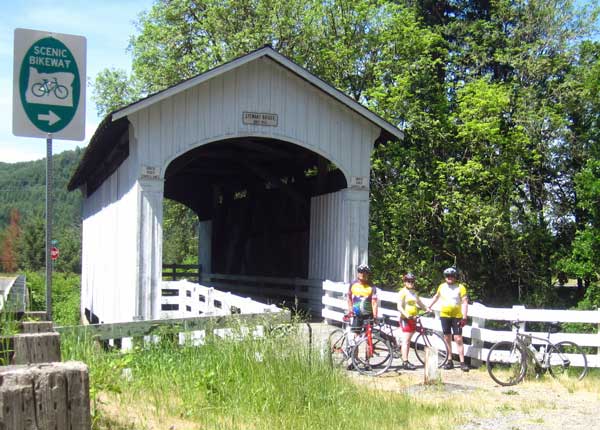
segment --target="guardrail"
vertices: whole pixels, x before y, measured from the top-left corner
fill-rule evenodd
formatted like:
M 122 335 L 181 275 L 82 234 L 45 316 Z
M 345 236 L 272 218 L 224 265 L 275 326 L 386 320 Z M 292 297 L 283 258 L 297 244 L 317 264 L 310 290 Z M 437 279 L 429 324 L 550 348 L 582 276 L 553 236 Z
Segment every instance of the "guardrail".
M 29 300 L 28 291 L 26 287 L 26 280 L 24 275 L 17 275 L 19 276 L 4 278 L 0 278 L 0 311 L 6 310 L 16 313 L 25 311 Z
M 502 340 L 514 340 L 514 333 L 510 330 L 494 330 L 485 327 L 491 321 L 509 322 L 517 320 L 521 322 L 521 331 L 524 332 L 527 323 L 542 322 L 585 323 L 595 325 L 597 329 L 596 333 L 554 333 L 550 335 L 550 340 L 555 343 L 564 340 L 570 340 L 587 349 L 595 349 L 596 353 L 587 353 L 588 367 L 600 367 L 600 309 L 591 311 L 536 309 L 527 309 L 523 306 L 516 305 L 511 308 L 492 308 L 476 302 L 469 305 L 468 317 L 471 323 L 463 328 L 463 335 L 465 339 L 465 355 L 471 357 L 473 362 L 484 361 L 492 344 Z M 347 311 L 347 298 L 348 284 L 337 282 L 323 281 L 322 316 L 329 322 L 341 322 L 344 315 Z M 379 314 L 390 316 L 397 320 L 399 315 L 397 308 L 397 292 L 378 289 Z M 441 327 L 437 318 L 429 318 L 423 317 L 422 322 L 425 327 L 441 332 Z M 527 331 L 535 336 L 546 337 L 547 332 L 533 332 Z M 431 302 L 431 298 L 421 297 L 422 301 L 427 305 Z M 457 354 L 456 347 L 453 342 L 453 352 Z M 437 303 L 433 308 L 437 315 Z M 577 359 L 572 357 L 576 365 Z
M 55 330 L 61 334 L 70 334 L 82 338 L 86 337 L 91 339 L 103 341 L 112 340 L 120 340 L 145 337 L 155 335 L 162 335 L 168 333 L 175 333 L 184 334 L 188 332 L 223 329 L 248 325 L 282 324 L 291 320 L 290 313 L 284 311 L 276 313 L 261 313 L 237 315 L 192 317 L 115 323 L 56 327 Z

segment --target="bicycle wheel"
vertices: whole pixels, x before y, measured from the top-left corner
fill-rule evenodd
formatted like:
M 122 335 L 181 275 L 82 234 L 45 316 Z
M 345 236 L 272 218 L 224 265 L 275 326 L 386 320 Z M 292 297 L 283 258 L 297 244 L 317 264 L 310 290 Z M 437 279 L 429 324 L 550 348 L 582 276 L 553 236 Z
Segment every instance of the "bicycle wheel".
M 54 92 L 54 93 L 58 99 L 65 99 L 68 95 L 68 88 L 62 85 L 59 85 L 55 87 Z
M 572 341 L 562 341 L 550 346 L 548 351 L 548 358 L 549 370 L 552 376 L 556 377 L 562 375 L 575 377 L 579 380 L 583 379 L 587 374 L 588 370 L 587 363 L 587 358 L 582 348 Z
M 441 367 L 445 365 L 448 359 L 449 355 L 448 347 L 442 335 L 432 330 L 427 330 L 415 337 L 414 344 L 414 351 L 416 356 L 420 363 L 425 364 L 425 347 L 433 348 L 437 350 L 438 367 Z
M 34 83 L 31 88 L 32 93 L 36 96 L 39 97 L 41 97 L 45 95 L 46 94 L 46 90 L 44 86 L 42 84 L 38 83 Z
M 346 364 L 349 359 L 348 346 L 348 340 L 346 331 L 338 328 L 331 332 L 328 338 L 328 351 L 331 363 L 333 367 L 340 367 Z
M 515 385 L 523 380 L 525 376 L 527 368 L 527 352 L 523 352 L 520 346 L 513 342 L 506 341 L 502 341 L 495 344 L 490 348 L 487 359 L 486 367 L 491 378 L 500 385 L 505 386 Z
M 388 342 L 377 334 L 372 335 L 373 350 L 371 355 L 369 350 L 368 339 L 364 337 L 360 339 L 352 351 L 352 362 L 355 368 L 362 374 L 370 376 L 377 376 L 387 371 L 391 364 L 392 360 L 392 349 Z

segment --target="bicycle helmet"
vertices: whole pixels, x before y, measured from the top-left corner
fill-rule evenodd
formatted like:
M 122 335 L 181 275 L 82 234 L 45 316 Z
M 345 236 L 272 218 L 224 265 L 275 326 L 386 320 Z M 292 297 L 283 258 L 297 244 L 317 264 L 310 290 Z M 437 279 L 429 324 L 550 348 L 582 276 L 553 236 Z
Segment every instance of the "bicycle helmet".
M 414 281 L 416 280 L 416 276 L 413 273 L 409 272 L 404 275 L 403 276 L 403 281 Z
M 443 272 L 444 277 L 452 276 L 453 277 L 458 277 L 458 271 L 457 269 L 453 267 L 448 267 L 450 268 L 446 268 Z
M 368 265 L 364 264 L 362 264 L 357 267 L 357 272 L 360 273 L 370 274 L 372 273 L 371 269 Z

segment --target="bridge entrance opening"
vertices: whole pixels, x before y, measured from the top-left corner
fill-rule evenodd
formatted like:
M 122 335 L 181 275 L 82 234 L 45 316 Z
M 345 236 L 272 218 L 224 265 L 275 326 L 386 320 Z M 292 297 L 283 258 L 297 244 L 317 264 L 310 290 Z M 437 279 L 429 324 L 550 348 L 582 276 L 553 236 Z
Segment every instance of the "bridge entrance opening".
M 303 147 L 281 140 L 251 137 L 226 140 L 210 143 L 191 150 L 173 160 L 165 171 L 164 196 L 188 207 L 197 214 L 200 228 L 198 249 L 203 273 L 288 278 L 307 278 L 309 261 L 310 204 L 312 197 L 337 191 L 347 187 L 347 182 L 341 170 L 322 156 Z

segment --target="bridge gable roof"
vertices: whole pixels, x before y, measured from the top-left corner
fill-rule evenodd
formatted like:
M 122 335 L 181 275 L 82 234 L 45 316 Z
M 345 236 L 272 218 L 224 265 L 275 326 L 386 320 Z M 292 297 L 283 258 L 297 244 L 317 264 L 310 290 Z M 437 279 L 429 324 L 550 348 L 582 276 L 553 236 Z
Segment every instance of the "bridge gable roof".
M 113 173 L 128 155 L 128 142 L 126 136 L 128 122 L 128 116 L 147 108 L 216 77 L 238 68 L 253 61 L 263 58 L 268 58 L 317 88 L 335 100 L 366 119 L 381 129 L 381 133 L 378 141 L 383 142 L 390 140 L 400 140 L 404 137 L 402 131 L 345 94 L 268 46 L 258 49 L 163 90 L 115 111 L 106 116 L 97 129 L 83 155 L 82 159 L 66 187 L 71 191 L 92 180 L 97 185 Z

